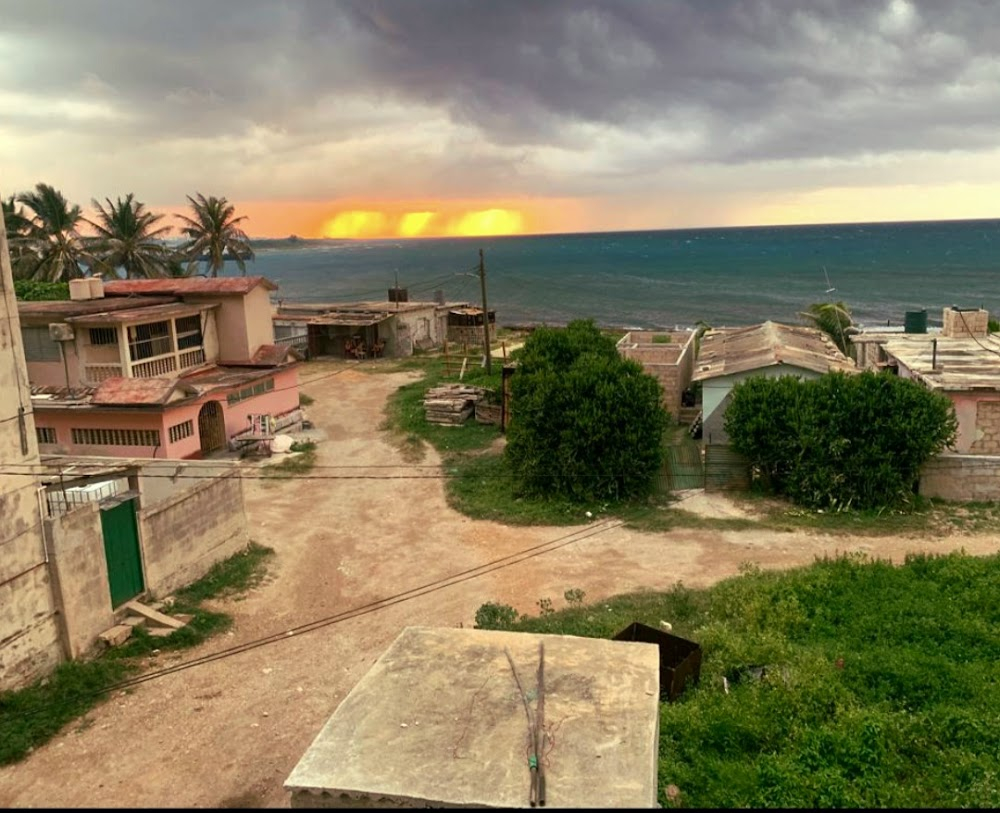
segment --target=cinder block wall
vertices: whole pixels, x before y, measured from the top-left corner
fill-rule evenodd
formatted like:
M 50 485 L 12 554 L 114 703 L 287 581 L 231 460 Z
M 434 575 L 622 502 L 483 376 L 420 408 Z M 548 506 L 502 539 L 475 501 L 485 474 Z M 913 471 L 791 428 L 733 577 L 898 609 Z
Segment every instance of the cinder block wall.
M 984 338 L 988 335 L 988 321 L 989 315 L 986 310 L 980 309 L 973 311 L 957 311 L 952 308 L 945 308 L 943 312 L 943 319 L 942 336 L 953 338 L 967 338 L 971 337 Z
M 161 597 L 201 577 L 216 563 L 246 548 L 249 542 L 241 479 L 234 473 L 198 484 L 139 512 L 139 521 L 147 588 L 154 597 Z
M 919 492 L 922 496 L 957 501 L 991 501 L 1000 500 L 1000 456 L 943 454 L 930 459 L 922 469 L 919 484 Z
M 625 335 L 617 344 L 620 353 L 623 357 L 636 361 L 641 364 L 646 372 L 654 376 L 663 385 L 664 395 L 664 405 L 676 421 L 681 409 L 681 394 L 690 384 L 693 371 L 693 344 L 690 340 L 693 334 L 664 331 L 634 331 Z M 659 335 L 669 335 L 673 342 L 664 344 L 653 343 L 653 338 Z
M 45 525 L 56 598 L 67 653 L 70 658 L 78 658 L 92 647 L 100 633 L 112 626 L 114 622 L 102 528 L 98 503 L 94 502 L 82 506 L 66 514 L 46 520 Z
M 969 451 L 979 454 L 1000 454 L 1000 400 L 979 400 L 976 405 L 975 441 L 973 442 Z

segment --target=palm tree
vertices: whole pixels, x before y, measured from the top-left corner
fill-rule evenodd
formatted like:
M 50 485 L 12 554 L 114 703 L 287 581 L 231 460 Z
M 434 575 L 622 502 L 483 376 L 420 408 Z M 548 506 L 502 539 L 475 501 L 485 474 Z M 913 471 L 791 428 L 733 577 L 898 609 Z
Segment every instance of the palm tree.
M 79 205 L 70 205 L 59 191 L 44 183 L 38 183 L 33 191 L 20 194 L 16 200 L 28 209 L 25 245 L 33 255 L 27 259 L 27 273 L 31 278 L 49 281 L 63 281 L 82 276 L 81 263 L 90 266 L 91 260 L 85 250 L 82 238 L 76 227 L 83 218 Z
M 12 195 L 6 199 L 0 200 L 5 227 L 5 231 L 13 275 L 15 279 L 26 276 L 32 260 L 35 256 L 30 250 L 28 242 L 28 235 L 31 223 L 24 214 L 24 210 L 18 207 L 16 197 Z
M 155 278 L 169 276 L 169 264 L 172 252 L 161 240 L 170 230 L 170 226 L 157 226 L 164 216 L 149 212 L 143 203 L 134 200 L 134 193 L 130 193 L 123 199 L 119 197 L 115 203 L 106 197 L 106 208 L 96 200 L 92 201 L 97 214 L 96 220 L 86 220 L 96 231 L 96 236 L 89 239 L 95 259 L 95 269 L 105 276 L 117 276 L 117 269 L 124 268 L 127 278 Z
M 843 302 L 839 301 L 835 303 L 815 303 L 809 306 L 808 311 L 799 314 L 812 321 L 813 325 L 827 335 L 836 345 L 844 355 L 850 355 L 850 345 L 847 337 L 852 331 L 853 323 L 849 309 Z
M 182 222 L 181 232 L 191 239 L 181 249 L 187 256 L 189 270 L 193 270 L 202 257 L 206 257 L 212 277 L 217 277 L 227 257 L 234 260 L 242 273 L 246 274 L 246 260 L 254 260 L 254 254 L 248 237 L 239 225 L 246 217 L 234 217 L 235 207 L 228 202 L 226 198 L 206 197 L 198 192 L 195 197 L 187 196 L 195 216 L 176 215 Z

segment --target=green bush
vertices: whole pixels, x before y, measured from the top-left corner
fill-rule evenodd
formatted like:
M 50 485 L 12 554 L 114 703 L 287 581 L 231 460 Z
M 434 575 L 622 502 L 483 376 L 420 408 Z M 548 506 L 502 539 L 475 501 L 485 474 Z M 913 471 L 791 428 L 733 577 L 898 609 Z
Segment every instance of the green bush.
M 509 630 L 518 619 L 518 613 L 514 608 L 508 605 L 492 602 L 487 602 L 479 607 L 475 615 L 475 628 L 493 630 Z
M 14 281 L 15 298 L 24 301 L 46 301 L 69 300 L 69 286 L 67 282 L 51 282 L 39 280 L 19 279 Z
M 958 426 L 950 400 L 913 382 L 887 373 L 864 372 L 853 376 L 837 372 L 807 382 L 791 376 L 774 379 L 753 377 L 735 385 L 723 422 L 733 448 L 747 457 L 765 487 L 812 508 L 861 509 L 896 507 L 910 503 L 922 463 L 954 442 Z
M 637 363 L 619 356 L 613 340 L 603 335 L 591 320 L 577 320 L 565 328 L 539 328 L 533 332 L 518 355 L 518 369 L 511 382 L 511 420 L 508 428 L 505 455 L 521 491 L 530 496 L 557 495 L 575 501 L 624 499 L 649 494 L 663 457 L 662 438 L 670 418 L 662 406 L 662 386 Z

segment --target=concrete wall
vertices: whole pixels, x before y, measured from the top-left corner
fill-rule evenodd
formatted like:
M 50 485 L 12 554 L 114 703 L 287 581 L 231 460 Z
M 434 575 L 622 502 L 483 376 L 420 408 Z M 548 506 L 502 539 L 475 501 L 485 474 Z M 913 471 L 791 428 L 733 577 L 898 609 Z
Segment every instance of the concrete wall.
M 144 507 L 138 512 L 147 590 L 155 597 L 161 597 L 201 577 L 217 562 L 227 558 L 244 549 L 249 541 L 243 498 L 242 480 L 234 473 L 227 476 L 201 482 L 194 480 L 194 485 L 150 507 Z
M 736 374 L 719 377 L 703 381 L 702 401 L 703 405 L 703 428 L 702 435 L 704 444 L 728 445 L 728 437 L 724 429 L 724 415 L 729 403 L 729 396 L 734 385 L 752 376 L 762 376 L 770 378 L 776 378 L 788 375 L 794 375 L 806 380 L 818 378 L 820 374 L 814 371 L 785 364 L 781 364 Z
M 39 409 L 37 426 L 55 428 L 57 444 L 44 444 L 43 451 L 48 454 L 65 454 L 125 457 L 166 457 L 166 450 L 162 447 L 167 440 L 164 430 L 164 414 L 158 411 L 84 410 L 69 408 L 60 409 Z M 85 429 L 144 429 L 160 431 L 160 447 L 148 446 L 113 446 L 82 444 L 73 444 L 72 437 L 72 428 Z
M 942 454 L 931 459 L 924 466 L 921 473 L 918 492 L 923 496 L 956 501 L 1000 501 L 1000 456 L 948 454 Z
M 98 503 L 94 502 L 80 507 L 66 514 L 45 521 L 45 525 L 56 598 L 66 650 L 69 657 L 77 658 L 86 653 L 94 644 L 98 635 L 114 624 L 114 614 L 111 602 L 109 579 Z
M 439 327 L 435 303 L 429 303 L 426 307 L 416 308 L 394 312 L 398 332 L 399 327 L 407 326 L 409 330 L 409 337 L 414 347 L 428 348 L 442 344 L 442 337 L 437 334 Z M 387 310 L 391 310 L 391 305 L 387 305 Z
M 5 228 L 0 213 L 0 463 L 0 579 L 0 690 L 18 688 L 49 672 L 63 658 L 49 573 L 45 563 L 45 551 L 36 477 L 27 473 L 40 463 L 17 307 L 13 286 Z
M 192 303 L 215 303 L 220 306 L 213 311 L 216 315 L 213 341 L 217 341 L 220 359 L 224 361 L 240 361 L 250 359 L 260 346 L 274 343 L 273 310 L 269 294 L 264 286 L 258 285 L 246 295 L 226 295 L 200 296 L 185 294 L 183 299 Z
M 646 372 L 657 378 L 664 390 L 664 404 L 675 420 L 680 413 L 682 392 L 690 385 L 693 372 L 694 346 L 694 332 L 668 331 L 632 331 L 621 338 L 617 344 L 620 354 L 641 364 Z M 668 336 L 672 340 L 668 343 L 654 342 L 655 336 Z

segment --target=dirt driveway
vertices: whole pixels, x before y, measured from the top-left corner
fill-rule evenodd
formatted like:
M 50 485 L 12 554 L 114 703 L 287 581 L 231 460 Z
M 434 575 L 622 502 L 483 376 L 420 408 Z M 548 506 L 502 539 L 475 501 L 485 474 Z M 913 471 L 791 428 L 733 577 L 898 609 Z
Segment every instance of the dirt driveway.
M 192 651 L 157 658 L 155 666 L 162 667 L 375 602 L 540 545 L 549 552 L 381 609 L 243 653 L 150 681 L 108 700 L 19 764 L 0 769 L 0 805 L 7 807 L 162 807 L 289 806 L 282 782 L 339 703 L 405 625 L 472 626 L 476 608 L 493 599 L 534 614 L 538 598 L 550 598 L 558 609 L 568 588 L 584 589 L 587 603 L 626 591 L 667 588 L 679 580 L 697 587 L 736 573 L 740 564 L 751 560 L 768 569 L 807 563 L 823 553 L 861 549 L 898 559 L 909 550 L 995 552 L 1000 545 L 992 535 L 917 540 L 904 538 L 858 539 L 800 533 L 685 531 L 648 535 L 597 522 L 590 528 L 510 528 L 490 522 L 471 521 L 447 508 L 436 454 L 431 449 L 420 466 L 411 466 L 378 428 L 387 396 L 415 376 L 411 373 L 368 374 L 342 364 L 314 363 L 303 368 L 304 390 L 316 399 L 309 415 L 329 436 L 319 447 L 318 466 L 309 478 L 278 483 L 246 481 L 246 499 L 252 538 L 278 551 L 270 579 L 244 599 L 220 605 L 236 619 L 231 632 Z

